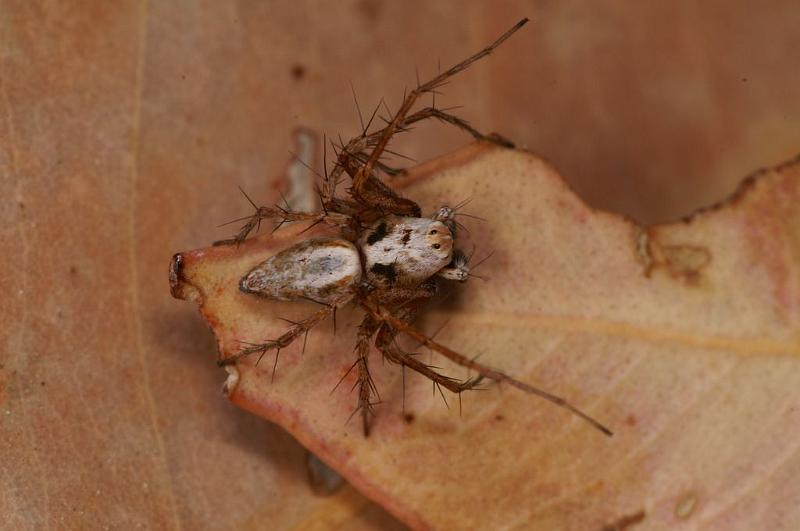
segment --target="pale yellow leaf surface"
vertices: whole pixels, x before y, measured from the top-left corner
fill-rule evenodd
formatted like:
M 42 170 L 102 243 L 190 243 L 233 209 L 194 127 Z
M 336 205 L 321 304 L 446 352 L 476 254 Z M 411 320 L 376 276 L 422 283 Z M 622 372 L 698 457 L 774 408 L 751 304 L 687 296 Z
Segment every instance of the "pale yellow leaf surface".
M 468 212 L 486 220 L 465 219 L 477 256 L 494 253 L 478 272 L 487 280 L 472 279 L 425 313 L 418 326 L 431 333 L 445 323 L 436 340 L 486 364 L 565 397 L 612 428 L 616 435 L 609 439 L 561 409 L 514 389 L 489 385 L 484 391 L 464 394 L 462 408 L 451 394 L 448 409 L 426 379 L 407 371 L 403 396 L 402 371 L 373 352 L 372 371 L 382 398 L 372 436 L 364 438 L 358 422 L 346 422 L 355 405 L 352 373 L 332 392 L 353 361 L 354 336 L 360 310 L 340 311 L 335 336 L 330 321 L 312 330 L 303 354 L 300 341 L 282 353 L 272 382 L 273 353 L 257 365 L 252 357 L 231 370 L 226 389 L 232 402 L 280 424 L 367 495 L 414 528 L 590 529 L 637 524 L 637 529 L 796 529 L 800 524 L 800 314 L 800 167 L 794 162 L 749 178 L 732 199 L 679 223 L 642 228 L 621 216 L 588 208 L 549 165 L 530 153 L 476 144 L 415 168 L 398 186 L 426 209 L 472 197 Z M 316 309 L 310 304 L 266 301 L 238 292 L 238 279 L 255 264 L 307 235 L 297 225 L 241 244 L 181 253 L 172 261 L 173 294 L 198 303 L 225 356 L 237 351 L 241 342 L 275 338 L 288 325 L 279 318 L 298 319 Z M 466 371 L 433 355 L 434 363 L 453 376 L 465 377 Z

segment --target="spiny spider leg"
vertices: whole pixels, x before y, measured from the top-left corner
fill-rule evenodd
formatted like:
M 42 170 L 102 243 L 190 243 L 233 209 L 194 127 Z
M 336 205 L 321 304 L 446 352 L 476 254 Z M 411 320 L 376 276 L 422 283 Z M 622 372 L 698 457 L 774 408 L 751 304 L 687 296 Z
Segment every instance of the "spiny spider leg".
M 343 173 L 347 173 L 352 179 L 357 176 L 361 168 L 373 157 L 367 150 L 376 146 L 387 128 L 383 128 L 368 134 L 364 131 L 361 135 L 350 140 L 346 145 L 342 142 L 336 151 L 337 158 L 333 168 L 324 178 L 321 196 L 323 207 L 333 211 L 343 211 L 337 206 L 338 201 L 334 196 L 335 188 Z M 362 201 L 375 206 L 385 213 L 419 216 L 419 207 L 411 201 L 399 196 L 386 186 L 372 173 L 363 186 L 359 197 Z M 509 148 L 514 145 L 498 135 L 485 135 L 470 126 L 466 121 L 439 109 L 428 107 L 404 118 L 398 126 L 396 131 L 405 131 L 410 124 L 427 119 L 435 118 L 463 129 L 477 139 L 492 141 Z M 389 175 L 401 174 L 403 170 L 391 167 L 376 159 L 375 166 Z
M 469 125 L 466 121 L 433 106 L 422 109 L 410 115 L 407 115 L 420 95 L 427 93 L 435 93 L 437 88 L 446 83 L 447 79 L 468 68 L 471 64 L 488 55 L 528 21 L 528 18 L 522 20 L 493 43 L 476 54 L 438 75 L 424 84 L 417 84 L 417 88 L 404 95 L 404 102 L 385 127 L 368 135 L 369 123 L 363 129 L 361 135 L 351 139 L 346 146 L 342 140 L 335 165 L 330 175 L 326 175 L 323 196 L 329 200 L 333 199 L 335 186 L 344 170 L 354 179 L 351 193 L 354 197 L 393 214 L 419 216 L 419 209 L 413 202 L 399 198 L 392 191 L 380 186 L 379 181 L 373 173 L 374 168 L 384 166 L 380 160 L 392 136 L 399 131 L 406 131 L 411 124 L 424 119 L 435 118 L 456 126 L 466 131 L 476 139 L 493 141 L 508 147 L 513 147 L 512 143 L 498 135 L 484 135 Z M 374 148 L 365 162 L 358 160 L 358 155 L 368 148 Z M 395 172 L 393 168 L 384 167 L 390 174 Z M 378 106 L 385 103 L 382 99 Z
M 356 175 L 368 156 L 364 152 L 372 135 L 355 137 L 345 146 L 342 140 L 337 153 L 337 159 L 327 181 L 323 186 L 323 207 L 327 210 L 351 213 L 361 221 L 372 221 L 389 213 L 409 215 L 418 218 L 422 211 L 415 202 L 401 197 L 374 175 L 370 175 L 362 193 L 369 197 L 370 201 L 365 201 L 363 197 L 354 197 L 355 202 L 347 202 L 331 196 L 332 191 L 339 180 L 342 173 L 346 172 L 351 178 Z M 388 172 L 393 172 L 397 170 L 381 164 L 384 170 Z M 366 205 L 360 207 L 354 212 L 353 205 Z
M 423 363 L 412 354 L 402 350 L 393 342 L 397 332 L 385 325 L 379 330 L 375 343 L 377 348 L 383 353 L 386 358 L 395 363 L 406 366 L 428 378 L 435 383 L 445 387 L 452 392 L 458 394 L 466 390 L 475 388 L 485 377 L 482 375 L 462 381 L 449 377 L 438 372 L 430 365 Z
M 402 129 L 415 122 L 431 118 L 435 118 L 439 120 L 455 126 L 463 130 L 472 136 L 477 140 L 485 140 L 494 142 L 505 147 L 514 148 L 514 143 L 495 133 L 486 135 L 471 126 L 467 121 L 447 112 L 434 107 L 426 107 L 406 117 L 397 128 Z
M 395 133 L 400 132 L 407 131 L 409 126 L 415 123 L 428 119 L 435 118 L 439 120 L 455 126 L 463 130 L 472 136 L 477 140 L 484 140 L 494 142 L 507 147 L 514 147 L 513 143 L 499 135 L 495 133 L 484 134 L 471 126 L 467 121 L 452 114 L 445 109 L 441 109 L 434 107 L 426 107 L 407 116 L 398 124 Z M 372 147 L 376 146 L 388 127 L 388 123 L 387 126 L 368 135 L 367 140 L 367 147 Z M 389 151 L 384 148 L 384 151 Z
M 233 238 L 214 242 L 214 245 L 238 244 L 244 241 L 252 231 L 260 227 L 261 220 L 272 219 L 280 220 L 275 229 L 287 222 L 296 221 L 313 221 L 312 226 L 317 224 L 324 223 L 330 226 L 337 227 L 346 227 L 350 225 L 350 216 L 336 212 L 322 212 L 314 213 L 290 211 L 277 206 L 275 207 L 256 207 L 255 212 L 251 216 L 234 221 L 239 221 L 243 219 L 247 219 L 247 221 Z
M 381 156 L 389 141 L 419 97 L 426 93 L 434 91 L 445 83 L 451 77 L 468 68 L 471 64 L 488 55 L 524 25 L 529 20 L 525 18 L 520 21 L 513 27 L 502 35 L 494 42 L 479 52 L 441 73 L 422 85 L 418 84 L 416 88 L 407 93 L 401 106 L 397 111 L 389 124 L 383 131 L 380 139 L 373 150 L 369 159 L 361 168 L 353 180 L 353 191 L 355 195 L 361 196 L 369 177 L 372 173 L 376 163 Z
M 231 365 L 235 363 L 239 360 L 255 353 L 259 353 L 263 354 L 272 349 L 283 349 L 289 346 L 294 340 L 308 332 L 311 328 L 332 314 L 336 310 L 336 305 L 326 305 L 304 320 L 295 323 L 282 335 L 278 339 L 259 343 L 250 344 L 236 353 L 218 361 L 219 366 Z
M 378 211 L 380 216 L 373 216 L 373 220 L 383 216 L 388 213 L 416 217 L 421 216 L 421 209 L 416 203 L 408 199 L 401 197 L 374 175 L 370 174 L 365 180 L 360 195 L 354 194 L 351 187 L 350 194 L 357 203 L 366 205 L 368 211 Z M 359 159 L 359 155 L 367 146 L 368 137 L 354 138 L 348 146 L 341 145 L 337 157 L 337 164 L 331 174 L 337 177 L 343 170 L 353 178 L 358 175 L 364 163 Z
M 378 395 L 377 389 L 369 372 L 368 359 L 370 347 L 370 340 L 375 333 L 379 325 L 371 316 L 367 315 L 360 325 L 355 349 L 357 354 L 357 377 L 356 384 L 358 387 L 358 399 L 357 406 L 353 413 L 360 410 L 362 419 L 363 431 L 365 437 L 369 435 L 369 417 L 374 414 L 373 407 L 374 404 L 371 399 L 372 394 Z
M 513 145 L 498 135 L 484 135 L 472 127 L 464 120 L 434 107 L 428 107 L 407 115 L 418 98 L 425 93 L 433 93 L 451 77 L 467 68 L 473 63 L 490 53 L 528 21 L 524 18 L 493 43 L 476 54 L 438 75 L 405 95 L 403 103 L 386 127 L 369 134 L 367 132 L 378 108 L 386 102 L 381 100 L 360 135 L 350 140 L 345 146 L 343 141 L 333 169 L 328 175 L 326 163 L 321 195 L 324 213 L 308 213 L 292 212 L 279 208 L 259 207 L 248 197 L 256 210 L 254 214 L 236 221 L 247 220 L 238 233 L 231 239 L 216 241 L 215 245 L 240 243 L 266 219 L 280 219 L 278 227 L 287 222 L 308 220 L 340 227 L 347 226 L 350 221 L 339 216 L 346 216 L 335 198 L 335 186 L 344 170 L 353 178 L 352 194 L 356 200 L 360 200 L 380 210 L 382 216 L 386 213 L 418 217 L 421 213 L 418 205 L 412 201 L 398 196 L 395 192 L 386 186 L 372 173 L 377 167 L 392 175 L 401 172 L 379 161 L 395 132 L 407 130 L 408 126 L 424 119 L 435 118 L 463 129 L 477 139 L 488 139 L 507 146 Z M 367 158 L 363 151 L 369 148 L 373 149 Z
M 342 173 L 346 173 L 354 179 L 363 166 L 371 159 L 372 155 L 367 155 L 367 150 L 376 146 L 389 126 L 366 135 L 353 138 L 345 145 L 341 145 L 337 152 L 337 159 L 333 169 L 326 180 L 330 183 L 323 187 L 323 197 L 330 197 L 330 189 L 338 183 Z M 380 207 L 382 211 L 393 214 L 419 216 L 419 207 L 406 199 L 400 198 L 391 190 L 381 185 L 383 184 L 373 173 L 366 177 L 367 181 L 361 188 L 359 199 Z M 427 119 L 435 118 L 463 129 L 477 139 L 495 142 L 506 147 L 514 147 L 511 142 L 496 134 L 485 135 L 473 128 L 464 120 L 439 109 L 428 107 L 404 118 L 397 126 L 397 131 L 405 131 L 410 124 Z M 393 168 L 377 160 L 374 165 L 389 175 L 395 175 L 403 172 L 403 170 Z M 325 204 L 331 204 L 329 199 Z
M 388 311 L 380 307 L 364 305 L 376 319 L 383 321 L 396 330 L 411 337 L 460 365 L 474 370 L 485 377 L 501 383 L 506 383 L 528 393 L 536 395 L 558 406 L 566 409 L 587 422 L 608 436 L 614 435 L 609 429 L 590 416 L 560 397 L 533 386 L 519 381 L 501 372 L 466 357 L 431 339 L 401 319 L 397 318 Z
M 392 176 L 396 176 L 405 173 L 405 169 L 392 167 L 380 161 L 379 160 L 376 164 L 377 167 L 386 174 Z M 352 155 L 356 160 L 363 164 L 367 161 L 369 157 L 369 153 L 365 151 L 361 151 Z

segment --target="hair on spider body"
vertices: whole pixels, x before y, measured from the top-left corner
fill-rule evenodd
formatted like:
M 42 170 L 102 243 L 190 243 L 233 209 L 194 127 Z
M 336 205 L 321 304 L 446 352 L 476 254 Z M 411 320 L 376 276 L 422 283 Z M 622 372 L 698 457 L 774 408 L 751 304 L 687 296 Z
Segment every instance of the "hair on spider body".
M 240 243 L 265 220 L 310 222 L 309 227 L 321 224 L 338 231 L 337 237 L 313 238 L 297 243 L 255 266 L 241 278 L 239 285 L 244 296 L 256 295 L 283 301 L 309 300 L 322 304 L 321 308 L 304 320 L 291 322 L 288 330 L 277 339 L 251 344 L 220 361 L 222 365 L 231 364 L 252 354 L 273 350 L 277 353 L 327 317 L 334 316 L 337 308 L 354 301 L 366 312 L 356 335 L 355 360 L 345 377 L 354 371 L 358 396 L 355 412 L 360 412 L 365 436 L 369 432 L 378 390 L 370 374 L 369 353 L 373 344 L 389 361 L 411 369 L 431 380 L 440 392 L 443 387 L 457 394 L 476 387 L 485 379 L 502 382 L 545 399 L 579 417 L 607 435 L 611 435 L 610 430 L 563 399 L 532 386 L 456 352 L 415 329 L 411 323 L 424 304 L 435 295 L 440 280 L 465 282 L 470 276 L 469 257 L 455 246 L 460 226 L 456 221 L 459 211 L 469 200 L 453 206 L 441 206 L 429 217 L 421 217 L 421 209 L 414 201 L 400 196 L 378 177 L 377 170 L 388 170 L 381 160 L 394 133 L 407 131 L 414 122 L 432 118 L 457 126 L 478 139 L 508 145 L 507 141 L 496 135 L 483 135 L 462 120 L 430 106 L 410 113 L 419 96 L 435 92 L 451 77 L 490 53 L 528 21 L 523 19 L 489 46 L 405 94 L 403 103 L 382 128 L 370 132 L 372 117 L 359 136 L 335 146 L 336 159 L 330 173 L 326 166 L 319 192 L 322 211 L 313 213 L 295 212 L 279 207 L 258 207 L 251 201 L 255 210 L 235 237 L 222 243 Z M 399 346 L 396 339 L 402 333 L 456 363 L 477 372 L 477 376 L 461 381 L 445 375 Z M 345 173 L 352 183 L 345 198 L 336 194 L 336 189 Z

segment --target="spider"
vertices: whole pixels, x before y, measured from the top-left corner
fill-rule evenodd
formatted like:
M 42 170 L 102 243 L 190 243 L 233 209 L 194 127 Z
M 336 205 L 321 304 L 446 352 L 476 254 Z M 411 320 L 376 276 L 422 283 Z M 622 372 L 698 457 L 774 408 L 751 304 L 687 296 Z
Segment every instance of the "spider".
M 355 301 L 365 312 L 356 337 L 356 359 L 348 373 L 356 369 L 358 394 L 355 413 L 360 411 L 364 435 L 368 436 L 377 390 L 370 374 L 369 357 L 371 342 L 390 361 L 415 371 L 456 394 L 476 388 L 485 380 L 502 382 L 545 399 L 573 413 L 607 435 L 613 435 L 609 429 L 562 398 L 520 381 L 454 351 L 414 328 L 411 323 L 421 307 L 436 294 L 441 281 L 465 282 L 470 276 L 469 257 L 455 246 L 460 225 L 456 221 L 457 210 L 463 205 L 441 207 L 429 217 L 423 217 L 420 207 L 413 201 L 400 196 L 377 176 L 377 170 L 393 175 L 399 171 L 384 164 L 381 159 L 393 135 L 422 120 L 434 118 L 461 128 L 477 139 L 494 142 L 509 147 L 514 146 L 498 135 L 484 135 L 459 118 L 433 106 L 409 114 L 421 95 L 434 92 L 450 78 L 493 51 L 529 20 L 523 19 L 484 49 L 405 94 L 402 104 L 383 128 L 369 133 L 377 108 L 359 136 L 339 145 L 333 169 L 328 173 L 325 155 L 325 173 L 318 191 L 322 210 L 314 213 L 300 212 L 280 207 L 259 207 L 248 197 L 255 210 L 254 214 L 236 221 L 247 220 L 236 236 L 217 244 L 239 244 L 265 220 L 311 222 L 308 229 L 321 223 L 339 231 L 339 236 L 313 238 L 297 243 L 262 262 L 241 278 L 239 288 L 243 293 L 284 301 L 310 300 L 321 304 L 320 309 L 302 321 L 292 323 L 288 330 L 276 339 L 257 344 L 249 344 L 236 353 L 219 361 L 221 365 L 233 364 L 249 355 L 276 350 L 275 363 L 279 353 L 321 321 L 335 314 L 337 308 Z M 399 347 L 395 339 L 401 333 L 458 364 L 475 371 L 478 375 L 462 381 L 445 375 Z M 345 197 L 337 196 L 336 188 L 345 173 L 353 181 Z

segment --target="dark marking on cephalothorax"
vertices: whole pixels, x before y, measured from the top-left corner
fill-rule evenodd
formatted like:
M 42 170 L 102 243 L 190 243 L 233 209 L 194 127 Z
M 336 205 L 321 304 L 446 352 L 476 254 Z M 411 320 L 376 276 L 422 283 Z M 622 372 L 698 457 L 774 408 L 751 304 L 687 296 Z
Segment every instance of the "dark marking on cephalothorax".
M 388 234 L 387 225 L 385 222 L 381 222 L 375 231 L 368 236 L 367 241 L 368 245 L 372 245 L 381 240 Z
M 396 268 L 394 263 L 386 265 L 387 264 L 374 263 L 370 270 L 370 271 L 387 279 L 390 284 L 394 283 L 397 278 L 397 273 Z
M 367 237 L 367 242 L 369 245 L 373 245 L 384 239 L 389 232 L 388 228 L 385 221 L 382 221 L 381 223 L 375 231 Z
M 401 240 L 404 246 L 409 242 L 411 237 L 412 231 L 412 229 L 404 229 L 404 234 Z

